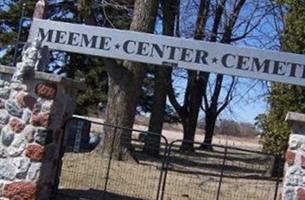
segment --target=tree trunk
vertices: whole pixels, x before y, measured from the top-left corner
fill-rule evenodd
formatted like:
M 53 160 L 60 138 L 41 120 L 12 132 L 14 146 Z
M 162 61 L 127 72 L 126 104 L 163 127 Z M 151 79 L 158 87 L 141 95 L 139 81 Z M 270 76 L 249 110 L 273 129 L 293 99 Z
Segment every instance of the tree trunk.
M 234 87 L 234 77 L 232 82 L 227 90 L 227 93 L 223 103 L 221 104 L 219 101 L 220 94 L 223 87 L 223 78 L 224 78 L 222 74 L 218 74 L 216 80 L 215 86 L 211 95 L 210 104 L 209 106 L 208 95 L 207 90 L 204 95 L 206 124 L 205 130 L 206 134 L 203 143 L 201 144 L 201 148 L 208 149 L 212 149 L 212 145 L 211 147 L 215 127 L 216 121 L 219 114 L 224 110 L 231 100 L 232 96 L 231 97 Z M 241 10 L 245 4 L 246 0 L 239 0 L 241 1 L 236 1 L 232 9 L 232 12 L 225 25 L 224 26 L 224 32 L 220 43 L 230 44 L 231 42 L 233 31 Z M 215 18 L 212 32 L 213 32 L 211 39 L 212 42 L 216 42 L 217 40 L 218 29 L 223 15 L 224 11 L 227 0 L 221 0 L 216 10 Z
M 115 61 L 109 60 L 105 62 L 108 74 L 109 74 L 109 85 L 108 98 L 106 110 L 106 122 L 115 125 L 123 127 L 132 128 L 134 121 L 135 114 L 143 80 L 145 75 L 146 69 L 145 65 L 139 63 L 127 61 L 124 62 L 123 66 L 114 66 L 116 65 Z M 105 128 L 105 136 L 102 147 L 102 153 L 111 154 L 114 158 L 122 160 L 128 159 L 132 155 L 131 140 L 131 132 L 121 129 Z M 156 18 L 158 1 L 156 0 L 136 0 L 135 2 L 133 18 L 130 29 L 135 31 L 144 32 L 153 32 Z
M 146 70 L 145 64 L 135 63 L 137 62 L 124 61 L 123 65 L 119 65 L 114 59 L 103 59 L 109 77 L 108 80 L 109 85 L 106 112 L 106 118 L 105 122 L 119 127 L 132 128 L 142 84 Z M 105 137 L 97 148 L 97 151 L 107 155 L 111 155 L 116 159 L 123 160 L 128 159 L 132 156 L 131 137 L 131 131 L 120 128 L 112 128 L 105 125 L 104 130 Z M 136 0 L 134 4 L 134 9 L 133 18 L 131 23 L 130 30 L 141 32 L 153 32 L 154 30 L 158 4 L 158 0 Z M 97 25 L 92 6 L 94 4 L 93 0 L 80 0 L 79 10 L 80 14 L 85 20 L 86 24 Z
M 181 150 L 193 150 L 195 133 L 196 131 L 197 121 L 201 104 L 202 104 L 202 99 L 203 91 L 206 87 L 209 74 L 202 72 L 188 71 L 188 79 L 186 91 L 184 97 L 184 102 L 182 106 L 180 106 L 173 93 L 173 88 L 171 88 L 171 92 L 169 94 L 169 98 L 171 102 L 178 114 L 181 119 L 183 127 L 183 141 L 181 146 Z M 195 39 L 200 40 L 204 39 L 205 35 L 205 29 L 208 18 L 208 13 L 210 6 L 210 0 L 201 0 L 198 12 L 197 18 L 195 35 Z
M 211 145 L 212 145 L 212 143 L 215 127 L 216 122 L 218 114 L 211 112 L 213 111 L 208 112 L 210 111 L 206 112 L 206 116 L 205 121 L 206 125 L 205 126 L 205 137 L 203 142 L 200 147 L 203 149 L 213 150 L 211 149 L 213 149 Z
M 159 155 L 161 138 L 164 116 L 166 105 L 166 96 L 168 92 L 169 84 L 167 83 L 170 79 L 171 73 L 171 69 L 165 67 L 155 66 L 155 76 L 154 93 L 152 109 L 150 118 L 149 127 L 149 132 L 158 133 L 156 134 L 148 135 L 145 141 L 144 151 L 152 155 L 157 156 Z M 164 1 L 162 5 L 163 9 L 163 34 L 166 35 L 173 36 L 175 25 L 175 20 L 179 6 L 178 0 L 170 0 L 168 1 Z
M 149 123 L 149 127 L 148 132 L 152 132 L 157 134 L 150 134 L 146 137 L 145 142 L 144 151 L 152 155 L 157 156 L 159 155 L 161 139 L 161 135 L 162 131 L 164 114 L 166 105 L 166 97 L 167 91 L 166 82 L 164 85 L 164 81 L 166 81 L 167 77 L 168 70 L 166 69 L 159 68 L 158 70 L 156 67 L 155 76 L 154 96 L 153 99 L 154 101 L 152 106 L 152 110 Z
M 186 102 L 184 106 L 186 110 L 185 115 L 181 115 L 183 127 L 183 140 L 184 140 L 181 146 L 181 150 L 193 150 L 195 134 L 196 133 L 197 121 L 201 104 L 202 104 L 202 96 L 203 94 L 201 90 L 206 86 L 206 82 L 202 76 L 200 76 L 200 73 L 193 71 L 189 71 L 188 73 L 189 79 L 188 86 L 187 91 L 188 89 L 187 95 L 188 101 L 184 101 Z
M 193 123 L 191 119 L 193 117 L 189 116 L 185 118 L 184 118 L 182 122 L 183 128 L 183 140 L 181 145 L 180 150 L 185 151 L 193 151 L 194 144 L 193 143 L 195 135 L 194 123 Z M 196 125 L 195 123 L 195 127 L 196 129 Z
M 140 90 L 145 73 L 145 69 L 144 66 L 137 66 L 137 69 L 132 72 L 126 70 L 126 74 L 118 80 L 114 78 L 109 77 L 109 84 L 108 97 L 106 111 L 106 123 L 123 127 L 131 128 L 133 125 L 136 108 L 138 101 L 137 101 L 140 94 Z M 122 160 L 128 159 L 129 153 L 132 152 L 131 143 L 131 131 L 126 130 L 118 128 L 110 128 L 106 127 L 105 130 L 105 136 L 102 148 L 103 153 L 108 154 L 112 154 L 114 158 Z

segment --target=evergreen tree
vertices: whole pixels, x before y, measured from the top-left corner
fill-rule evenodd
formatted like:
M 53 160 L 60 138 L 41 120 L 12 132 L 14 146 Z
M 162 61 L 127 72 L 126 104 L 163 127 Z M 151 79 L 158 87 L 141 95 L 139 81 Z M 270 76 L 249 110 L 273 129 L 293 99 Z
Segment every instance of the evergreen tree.
M 283 156 L 287 148 L 289 135 L 291 131 L 288 125 L 285 121 L 285 117 L 287 112 L 291 111 L 298 112 L 305 112 L 305 95 L 304 97 L 305 88 L 298 86 L 281 84 L 277 83 L 273 83 L 271 87 L 271 91 L 267 100 L 270 107 L 266 113 L 258 116 L 257 119 L 257 124 L 259 128 L 263 130 L 263 134 L 262 141 L 264 151 L 269 153 L 276 154 Z
M 107 92 L 107 75 L 100 60 L 95 57 L 91 57 L 75 54 L 56 51 L 52 51 L 50 54 L 50 62 L 47 73 L 61 73 L 66 72 L 68 77 L 80 79 L 84 80 L 87 87 L 87 89 L 78 93 L 76 101 L 78 105 L 76 112 L 79 114 L 87 114 L 88 110 L 96 109 L 99 103 L 105 104 Z M 17 36 L 19 23 L 21 20 L 21 31 L 17 54 L 17 59 L 19 61 L 24 42 L 27 41 L 28 34 L 31 23 L 31 19 L 36 1 L 32 0 L 27 0 L 11 1 L 13 0 L 0 3 L 0 51 L 3 55 L 0 59 L 0 63 L 4 65 L 13 65 L 13 58 L 15 51 L 15 45 L 17 41 Z M 75 23 L 79 22 L 76 1 L 49 1 L 46 17 L 53 20 L 60 21 L 71 22 Z M 22 9 L 24 9 L 24 19 L 20 20 Z
M 0 64 L 13 65 L 13 58 L 14 54 L 17 35 L 18 31 L 19 25 L 22 9 L 24 9 L 24 16 L 31 16 L 35 5 L 35 0 L 24 0 L 16 1 L 9 0 L 1 2 L 0 3 L 0 51 L 3 55 L 0 59 Z M 21 23 L 21 28 L 22 26 L 20 37 L 20 41 L 26 41 L 27 36 L 30 23 L 28 19 L 24 19 Z M 18 52 L 20 53 L 22 46 L 18 46 Z
M 258 116 L 257 119 L 257 124 L 263 131 L 263 136 L 262 141 L 264 150 L 267 152 L 283 156 L 287 148 L 289 135 L 291 131 L 288 125 L 285 121 L 285 117 L 288 111 L 291 111 L 305 113 L 305 87 L 276 83 L 272 83 L 271 87 L 271 91 L 267 99 L 267 103 L 269 104 L 269 108 L 266 113 Z M 303 54 L 305 53 L 305 2 L 289 0 L 284 2 L 288 5 L 288 10 L 284 20 L 284 30 L 282 40 L 282 50 Z

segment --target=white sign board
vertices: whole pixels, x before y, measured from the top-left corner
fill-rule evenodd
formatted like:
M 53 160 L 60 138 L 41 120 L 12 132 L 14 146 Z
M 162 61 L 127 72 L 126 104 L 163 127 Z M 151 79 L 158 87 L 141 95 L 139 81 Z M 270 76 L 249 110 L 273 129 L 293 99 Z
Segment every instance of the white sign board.
M 31 27 L 29 39 L 30 41 L 37 37 L 42 41 L 42 43 L 52 49 L 99 56 L 133 61 L 158 65 L 164 65 L 178 67 L 193 70 L 211 72 L 230 75 L 287 83 L 305 86 L 305 56 L 296 54 L 264 50 L 260 50 L 252 48 L 241 48 L 223 44 L 170 37 L 130 31 L 119 30 L 99 27 L 45 20 L 34 19 Z

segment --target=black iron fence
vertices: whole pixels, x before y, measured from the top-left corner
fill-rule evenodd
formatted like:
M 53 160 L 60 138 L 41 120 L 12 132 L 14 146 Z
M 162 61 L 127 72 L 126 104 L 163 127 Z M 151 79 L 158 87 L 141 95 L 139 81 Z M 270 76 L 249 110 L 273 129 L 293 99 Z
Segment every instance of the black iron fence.
M 179 148 L 182 142 L 178 140 L 170 143 L 165 169 L 164 184 L 162 189 L 162 193 L 161 199 L 203 199 L 240 200 L 245 199 L 249 200 L 271 199 L 279 199 L 278 189 L 280 184 L 279 173 L 277 177 L 271 176 L 274 162 L 274 156 L 255 151 L 218 145 L 212 145 L 206 144 L 204 148 L 200 147 L 200 143 L 192 142 L 194 148 L 190 151 L 182 152 Z
M 184 151 L 180 151 L 181 140 L 173 141 L 169 144 L 166 138 L 157 134 L 105 124 L 100 122 L 90 122 L 90 132 L 80 137 L 82 127 L 88 130 L 88 125 L 80 126 L 79 125 L 89 123 L 86 119 L 81 124 L 77 118 L 68 122 L 66 126 L 66 144 L 70 144 L 63 152 L 62 166 L 59 170 L 59 180 L 56 199 L 88 199 L 92 200 L 125 199 L 169 200 L 184 199 L 200 200 L 207 199 L 241 200 L 248 199 L 280 199 L 278 189 L 281 182 L 279 176 L 273 177 L 271 173 L 274 162 L 274 156 L 260 152 L 219 145 L 206 145 L 204 149 L 197 142 L 191 142 L 194 148 Z M 100 142 L 100 140 L 110 141 L 108 143 Z

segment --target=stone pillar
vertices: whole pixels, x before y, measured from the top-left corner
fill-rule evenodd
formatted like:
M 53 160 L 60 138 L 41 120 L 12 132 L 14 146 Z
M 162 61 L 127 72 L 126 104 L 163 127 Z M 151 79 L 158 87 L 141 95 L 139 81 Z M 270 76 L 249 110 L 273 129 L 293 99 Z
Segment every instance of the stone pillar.
M 45 200 L 49 199 L 55 182 L 56 169 L 60 159 L 59 157 L 60 143 L 63 133 L 61 128 L 65 120 L 73 114 L 74 108 L 73 93 L 82 86 L 75 81 L 55 75 L 40 72 L 36 72 L 32 79 L 24 80 L 22 84 L 10 81 L 15 68 L 0 66 L 0 164 L 0 200 L 10 199 Z
M 289 146 L 285 157 L 286 161 L 285 166 L 284 185 L 284 189 L 282 197 L 283 200 L 305 200 L 305 114 L 298 113 L 292 112 L 288 112 L 286 117 L 286 121 L 290 124 L 292 128 L 292 132 L 289 139 Z
M 47 13 L 46 11 L 47 7 L 47 0 L 38 0 L 36 3 L 33 15 L 33 18 L 43 19 Z

